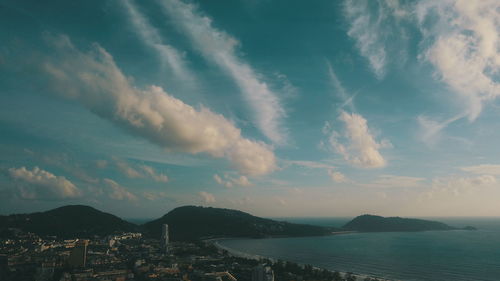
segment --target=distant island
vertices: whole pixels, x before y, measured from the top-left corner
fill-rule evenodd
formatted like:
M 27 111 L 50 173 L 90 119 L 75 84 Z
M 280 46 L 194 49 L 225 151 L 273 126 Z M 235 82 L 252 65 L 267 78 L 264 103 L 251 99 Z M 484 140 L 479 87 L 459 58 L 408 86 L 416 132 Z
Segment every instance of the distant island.
M 447 230 L 455 230 L 459 229 L 440 222 L 427 220 L 409 218 L 393 217 L 385 217 L 373 215 L 363 215 L 355 218 L 343 226 L 344 229 L 353 231 L 366 232 L 407 232 L 424 231 Z M 473 226 L 468 226 L 463 229 L 465 230 L 476 230 Z
M 226 237 L 242 237 L 257 238 L 287 236 L 313 236 L 328 235 L 340 229 L 330 227 L 326 227 L 292 223 L 268 219 L 257 217 L 241 211 L 228 209 L 207 207 L 189 206 L 185 206 L 174 209 L 159 219 L 144 224 L 143 228 L 146 233 L 154 237 L 160 237 L 161 225 L 168 224 L 171 231 L 170 235 L 173 240 L 194 240 L 203 238 Z
M 204 239 L 228 237 L 253 238 L 284 237 L 317 236 L 346 232 L 392 232 L 442 230 L 454 230 L 459 229 L 436 221 L 395 217 L 385 217 L 370 215 L 358 216 L 340 228 L 291 223 L 258 217 L 241 211 L 220 208 L 193 206 L 186 206 L 175 208 L 160 218 L 141 225 L 131 223 L 111 214 L 103 212 L 89 206 L 79 205 L 69 205 L 47 211 L 28 214 L 17 214 L 5 216 L 0 216 L 0 237 L 7 237 L 18 231 L 34 233 L 41 236 L 57 236 L 62 238 L 83 237 L 91 237 L 95 235 L 108 235 L 120 232 L 141 232 L 148 237 L 160 238 L 163 223 L 169 225 L 171 241 L 190 241 Z M 461 229 L 470 230 L 476 230 L 471 225 Z

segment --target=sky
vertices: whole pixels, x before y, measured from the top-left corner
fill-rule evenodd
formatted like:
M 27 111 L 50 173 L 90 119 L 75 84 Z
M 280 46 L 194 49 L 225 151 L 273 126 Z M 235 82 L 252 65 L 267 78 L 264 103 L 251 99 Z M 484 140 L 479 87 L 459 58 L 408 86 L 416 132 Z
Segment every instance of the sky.
M 0 0 L 0 214 L 41 211 L 69 204 L 83 204 L 127 218 L 156 218 L 181 205 L 198 205 L 236 209 L 267 217 L 319 217 L 354 216 L 367 213 L 389 216 L 500 216 L 500 103 L 500 3 L 495 0 L 354 1 L 244 0 L 197 1 L 181 0 L 97 0 L 75 1 Z

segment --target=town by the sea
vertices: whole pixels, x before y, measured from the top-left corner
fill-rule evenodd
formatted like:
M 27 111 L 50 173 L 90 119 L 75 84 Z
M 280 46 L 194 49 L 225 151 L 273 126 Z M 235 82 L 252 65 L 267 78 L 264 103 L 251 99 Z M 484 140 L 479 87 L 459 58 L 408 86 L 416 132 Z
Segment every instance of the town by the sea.
M 392 280 L 426 280 L 430 281 L 453 280 L 477 280 L 492 281 L 500 280 L 500 218 L 431 218 L 457 227 L 472 226 L 477 227 L 477 231 L 458 230 L 446 231 L 355 233 L 316 237 L 284 238 L 254 239 L 228 239 L 219 241 L 220 245 L 231 250 L 252 255 L 295 262 L 343 272 L 349 272 Z M 282 220 L 297 223 L 340 227 L 351 218 L 287 218 Z

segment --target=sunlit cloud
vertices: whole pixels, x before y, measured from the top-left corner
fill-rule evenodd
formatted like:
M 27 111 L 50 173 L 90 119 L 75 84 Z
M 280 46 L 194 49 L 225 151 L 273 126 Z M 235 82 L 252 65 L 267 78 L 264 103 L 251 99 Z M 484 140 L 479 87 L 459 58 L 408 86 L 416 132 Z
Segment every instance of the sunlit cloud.
M 328 175 L 330 176 L 331 180 L 335 182 L 340 183 L 348 181 L 348 180 L 344 174 L 340 172 L 336 171 L 332 169 L 331 169 L 329 170 L 328 171 Z
M 8 171 L 9 175 L 18 189 L 21 198 L 26 199 L 34 199 L 43 200 L 60 199 L 81 197 L 82 193 L 77 186 L 63 176 L 57 176 L 36 166 L 31 170 L 24 167 L 20 168 L 10 168 Z
M 420 26 L 424 35 L 435 39 L 423 57 L 434 65 L 438 78 L 449 86 L 452 91 L 461 99 L 464 105 L 464 112 L 470 121 L 474 121 L 480 114 L 484 105 L 500 96 L 500 81 L 498 75 L 500 71 L 500 51 L 498 47 L 500 43 L 498 12 L 499 6 L 498 1 L 492 0 L 484 1 L 423 1 L 417 3 L 417 13 Z M 430 17 L 437 23 L 430 27 L 425 23 Z
M 102 180 L 105 188 L 105 193 L 107 193 L 109 197 L 110 198 L 116 200 L 123 200 L 134 201 L 138 200 L 137 196 L 130 192 L 124 187 L 119 184 L 113 180 L 106 178 Z
M 362 186 L 372 188 L 408 188 L 423 187 L 424 181 L 427 179 L 420 177 L 403 176 L 395 175 L 379 175 L 375 180 L 365 183 L 361 184 Z
M 216 173 L 213 177 L 215 181 L 216 182 L 221 185 L 227 188 L 230 188 L 234 186 L 238 186 L 247 187 L 252 185 L 252 184 L 246 176 L 233 177 L 226 173 L 222 176 L 217 175 Z
M 360 115 L 355 113 L 350 114 L 342 110 L 338 119 L 338 120 L 342 122 L 345 128 L 341 131 L 331 131 L 329 138 L 329 142 L 330 148 L 334 150 L 338 154 L 342 155 L 345 160 L 352 165 L 363 168 L 381 168 L 386 165 L 386 161 L 379 151 L 379 149 L 390 146 L 386 141 L 381 142 L 377 142 L 370 131 L 368 127 L 366 119 Z
M 183 102 L 164 91 L 161 87 L 151 86 L 143 90 L 133 87 L 125 76 L 116 65 L 111 55 L 96 43 L 88 53 L 80 52 L 66 36 L 60 36 L 47 38 L 57 55 L 45 61 L 43 67 L 50 78 L 54 91 L 66 98 L 78 101 L 88 109 L 134 135 L 142 137 L 168 150 L 185 152 L 193 154 L 204 153 L 217 158 L 225 157 L 229 160 L 234 168 L 246 175 L 260 175 L 269 173 L 276 169 L 275 156 L 272 150 L 264 143 L 251 140 L 242 137 L 241 132 L 231 121 L 203 106 L 197 109 Z
M 216 201 L 215 196 L 213 194 L 203 191 L 202 191 L 198 193 L 201 198 L 202 199 L 204 203 L 210 204 L 211 203 L 215 203 Z
M 123 174 L 130 178 L 150 178 L 155 181 L 164 183 L 168 182 L 168 178 L 164 173 L 159 173 L 152 167 L 144 164 L 140 165 L 135 165 L 133 166 L 124 160 L 120 159 L 116 157 L 113 158 L 114 163 L 119 171 Z
M 487 175 L 500 175 L 500 165 L 490 164 L 482 164 L 480 165 L 463 167 L 459 168 L 463 171 L 476 174 Z

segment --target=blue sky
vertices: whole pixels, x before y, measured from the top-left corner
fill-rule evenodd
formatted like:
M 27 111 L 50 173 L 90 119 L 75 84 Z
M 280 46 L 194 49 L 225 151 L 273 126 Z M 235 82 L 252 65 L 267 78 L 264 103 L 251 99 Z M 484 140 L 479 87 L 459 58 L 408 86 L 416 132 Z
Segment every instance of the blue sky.
M 263 216 L 353 216 L 365 213 L 408 216 L 500 216 L 499 150 L 500 128 L 497 98 L 500 94 L 500 6 L 498 1 L 281 1 L 261 0 L 251 1 L 121 0 L 91 1 L 7 1 L 0 1 L 0 213 L 34 212 L 68 204 L 85 204 L 126 217 L 155 217 L 184 204 L 235 208 Z

